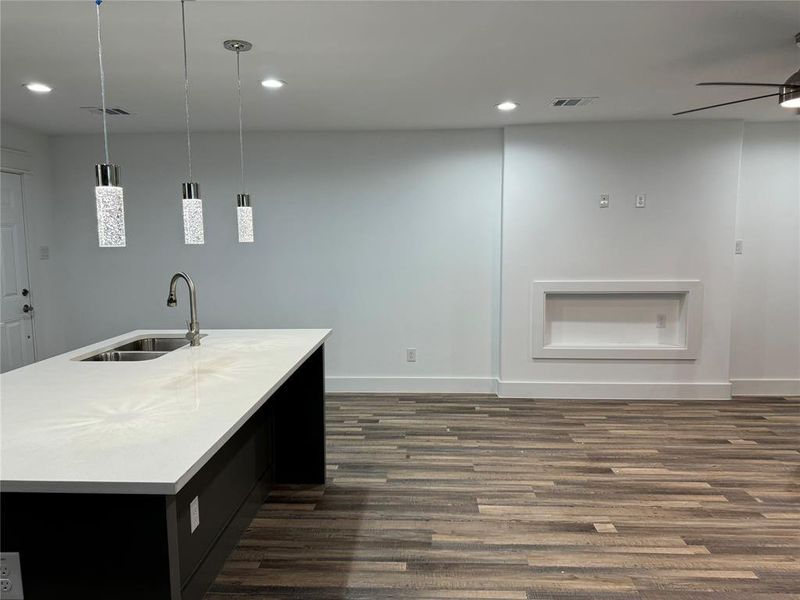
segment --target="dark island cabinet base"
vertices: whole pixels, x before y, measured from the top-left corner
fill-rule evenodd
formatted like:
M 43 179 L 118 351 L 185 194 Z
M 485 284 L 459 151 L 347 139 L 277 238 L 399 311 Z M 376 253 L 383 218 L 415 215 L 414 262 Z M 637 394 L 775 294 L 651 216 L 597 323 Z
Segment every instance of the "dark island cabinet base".
M 19 552 L 26 600 L 78 599 L 83 600 L 200 600 L 267 495 L 273 483 L 325 483 L 324 349 L 320 346 L 176 495 L 0 493 L 0 546 L 3 552 Z M 199 508 L 199 524 L 192 533 L 190 505 L 196 497 Z

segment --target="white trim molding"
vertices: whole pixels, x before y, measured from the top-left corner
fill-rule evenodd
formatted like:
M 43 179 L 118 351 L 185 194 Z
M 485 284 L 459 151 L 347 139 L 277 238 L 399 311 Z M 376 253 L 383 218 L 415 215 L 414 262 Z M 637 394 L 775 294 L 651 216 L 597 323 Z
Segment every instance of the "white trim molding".
M 619 399 L 642 400 L 657 399 L 661 400 L 682 399 L 731 399 L 731 386 L 730 382 L 674 383 L 648 382 L 639 383 L 605 382 L 554 382 L 532 381 L 509 381 L 499 380 L 498 395 L 505 398 L 572 399 Z
M 769 396 L 773 397 L 788 396 L 800 396 L 800 379 L 732 379 L 732 396 Z
M 489 377 L 463 377 L 357 377 L 327 376 L 326 381 L 326 393 L 333 393 L 464 394 L 486 394 L 509 398 L 554 399 L 627 399 L 631 400 L 710 399 L 731 399 L 731 386 L 730 382 L 694 383 L 663 383 L 657 382 L 633 383 L 505 381 Z
M 490 377 L 395 377 L 357 377 L 327 376 L 326 381 L 326 393 L 439 393 L 462 394 L 497 394 L 497 379 Z
M 702 339 L 702 283 L 698 280 L 576 280 L 564 281 L 536 280 L 531 285 L 530 322 L 530 356 L 534 359 L 601 359 L 634 360 L 641 359 L 696 360 Z M 681 299 L 677 325 L 680 332 L 681 341 L 679 345 L 620 345 L 616 344 L 600 345 L 553 345 L 548 340 L 547 295 L 571 295 L 577 296 L 634 295 L 680 295 Z

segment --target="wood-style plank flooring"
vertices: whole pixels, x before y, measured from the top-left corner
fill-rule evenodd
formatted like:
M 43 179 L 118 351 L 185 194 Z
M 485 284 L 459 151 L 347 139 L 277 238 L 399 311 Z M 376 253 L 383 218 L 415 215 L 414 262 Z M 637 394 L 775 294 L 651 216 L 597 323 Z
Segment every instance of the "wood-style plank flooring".
M 289 598 L 316 599 L 593 599 L 751 600 L 800 598 L 800 399 L 736 399 L 729 401 L 594 401 L 514 400 L 472 396 L 332 396 L 327 401 L 329 485 L 277 489 L 250 525 L 205 600 Z

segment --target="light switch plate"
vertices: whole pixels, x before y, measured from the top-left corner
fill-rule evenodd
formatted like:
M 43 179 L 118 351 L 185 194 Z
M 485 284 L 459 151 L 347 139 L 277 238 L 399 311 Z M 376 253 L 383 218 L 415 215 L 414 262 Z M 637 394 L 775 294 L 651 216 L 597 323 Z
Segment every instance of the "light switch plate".
M 199 497 L 195 497 L 190 503 L 190 520 L 191 534 L 199 527 L 200 522 L 199 501 Z
M 735 254 L 739 255 L 743 254 L 743 240 L 739 239 L 735 241 Z
M 610 203 L 610 195 L 608 194 L 601 194 L 600 199 L 600 208 L 608 208 Z
M 24 600 L 23 586 L 22 582 L 20 560 L 20 554 L 17 552 L 4 552 L 0 554 L 0 597 L 3 600 Z

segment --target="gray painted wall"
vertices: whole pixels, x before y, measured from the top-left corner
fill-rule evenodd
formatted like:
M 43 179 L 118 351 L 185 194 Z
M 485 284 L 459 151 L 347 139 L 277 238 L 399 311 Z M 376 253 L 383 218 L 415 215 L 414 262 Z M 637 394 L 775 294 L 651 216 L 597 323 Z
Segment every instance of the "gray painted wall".
M 185 138 L 179 134 L 114 136 L 111 141 L 111 159 L 121 165 L 125 197 L 128 246 L 124 249 L 97 248 L 93 194 L 93 165 L 101 155 L 97 136 L 54 137 L 55 177 L 60 192 L 56 208 L 60 265 L 58 286 L 64 301 L 66 346 L 74 347 L 140 327 L 182 327 L 187 312 L 185 303 L 176 310 L 164 306 L 169 278 L 177 269 L 189 272 L 199 287 L 199 320 L 205 328 L 334 327 L 326 359 L 329 376 L 491 377 L 493 373 L 499 269 L 499 234 L 502 131 L 477 130 L 439 132 L 246 134 L 247 183 L 254 205 L 256 243 L 236 243 L 235 194 L 239 191 L 238 140 L 235 134 L 210 134 L 193 136 L 194 170 L 205 201 L 206 245 L 184 246 L 180 218 L 180 184 L 186 177 Z M 418 348 L 417 363 L 406 363 L 405 348 Z
M 32 281 L 37 307 L 37 349 L 44 357 L 136 328 L 182 326 L 186 307 L 165 308 L 168 277 L 180 268 L 194 275 L 200 289 L 200 319 L 203 327 L 335 327 L 326 364 L 334 389 L 488 391 L 496 378 L 528 384 L 571 383 L 719 384 L 734 379 L 800 382 L 800 238 L 800 125 L 759 123 L 742 123 L 696 121 L 556 124 L 489 130 L 337 133 L 247 133 L 247 182 L 255 204 L 256 244 L 240 246 L 235 240 L 234 196 L 238 189 L 238 151 L 236 134 L 195 134 L 195 171 L 206 202 L 206 246 L 185 247 L 181 236 L 179 185 L 185 178 L 185 141 L 181 134 L 111 136 L 112 159 L 123 166 L 129 246 L 124 250 L 96 247 L 92 167 L 102 156 L 100 136 L 49 137 L 4 123 L 2 144 L 32 152 L 34 169 L 26 196 Z M 696 363 L 530 361 L 528 354 L 528 284 L 534 278 L 629 278 L 698 277 L 707 289 L 702 356 Z M 500 324 L 501 210 L 504 214 L 502 371 Z M 596 201 L 600 191 L 612 193 L 612 208 L 600 213 Z M 632 208 L 632 195 L 648 193 L 648 207 L 643 211 Z M 52 259 L 40 262 L 34 250 L 49 244 Z M 736 237 L 745 239 L 745 255 L 732 255 Z M 418 363 L 405 362 L 405 348 L 418 348 Z

